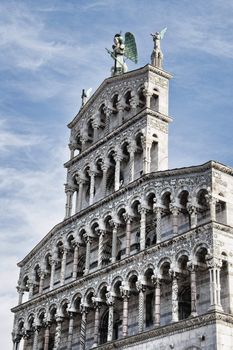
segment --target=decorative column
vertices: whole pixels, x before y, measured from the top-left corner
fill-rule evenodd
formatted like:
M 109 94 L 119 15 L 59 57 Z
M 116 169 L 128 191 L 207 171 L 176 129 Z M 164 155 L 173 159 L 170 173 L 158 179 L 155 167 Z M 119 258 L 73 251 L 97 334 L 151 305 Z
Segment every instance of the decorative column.
M 136 287 L 139 293 L 139 297 L 138 312 L 138 332 L 142 332 L 144 329 L 144 321 L 145 297 L 145 293 L 146 287 L 140 280 L 136 282 Z
M 18 286 L 16 288 L 19 295 L 18 304 L 18 305 L 22 304 L 24 292 L 24 289 L 22 287 Z
M 67 342 L 67 350 L 71 350 L 72 346 L 73 331 L 74 325 L 74 314 L 75 316 L 74 312 L 70 311 L 68 311 L 69 317 L 68 335 Z
M 187 267 L 190 272 L 190 279 L 191 297 L 191 316 L 193 317 L 197 316 L 197 309 L 196 304 L 197 298 L 196 281 L 196 265 L 190 261 L 189 263 L 188 261 Z
M 76 280 L 77 276 L 78 264 L 79 248 L 79 244 L 78 243 L 74 241 L 73 243 L 74 251 L 73 263 L 72 274 L 72 279 L 75 280 Z
M 39 273 L 38 271 L 40 279 L 39 282 L 39 294 L 42 294 L 43 292 L 44 280 L 46 275 L 46 271 L 41 269 L 39 269 Z
M 150 172 L 151 156 L 151 151 L 152 141 L 144 136 L 141 137 L 143 148 L 143 174 L 146 174 Z
M 103 170 L 102 185 L 102 195 L 104 198 L 106 194 L 107 178 L 107 172 L 109 168 L 110 165 L 107 163 L 103 163 L 101 166 L 102 172 Z
M 135 165 L 134 163 L 135 159 L 136 143 L 135 141 L 130 141 L 132 142 L 128 145 L 127 149 L 129 153 L 130 158 L 129 159 L 129 182 L 135 181 L 134 180 L 134 171 L 135 173 L 134 169 Z
M 15 334 L 17 335 L 13 338 L 13 350 L 18 350 L 19 348 L 20 341 L 22 337 L 23 336 L 19 334 Z
M 80 211 L 82 206 L 82 202 L 83 190 L 83 186 L 85 182 L 85 180 L 81 178 L 78 178 L 77 182 L 79 186 L 77 195 L 76 204 L 76 213 Z
M 94 328 L 94 339 L 93 348 L 98 346 L 99 342 L 99 332 L 100 314 L 100 302 L 97 298 L 93 297 L 92 300 L 94 305 L 95 311 Z
M 95 179 L 96 171 L 92 170 L 89 171 L 90 181 L 90 190 L 89 205 L 92 205 L 93 204 L 94 196 L 95 183 Z
M 221 290 L 220 277 L 220 272 L 222 265 L 222 260 L 209 254 L 206 257 L 206 261 L 208 268 L 209 266 L 210 282 L 210 305 L 209 310 L 213 310 L 222 311 L 222 308 L 220 294 Z
M 110 292 L 106 293 L 106 298 L 107 304 L 109 308 L 108 323 L 108 328 L 107 341 L 112 341 L 113 339 L 113 334 L 114 316 L 114 305 L 115 299 L 112 293 L 113 292 Z
M 151 96 L 152 98 L 153 93 L 150 89 L 149 87 L 149 83 L 147 82 L 144 83 L 144 87 L 143 91 L 146 98 L 146 107 L 149 108 L 150 108 Z
M 151 278 L 155 288 L 155 295 L 154 293 L 155 298 L 154 301 L 155 299 L 154 306 L 155 304 L 154 315 L 154 326 L 156 327 L 160 326 L 161 307 L 161 279 L 157 277 L 159 276 L 154 275 L 153 274 Z
M 189 207 L 188 205 L 188 209 L 187 207 L 190 217 L 190 228 L 192 229 L 196 227 L 197 225 L 197 207 L 193 206 L 195 205 L 190 205 Z
M 116 223 L 112 220 L 110 220 L 110 225 L 111 225 L 113 229 L 112 230 L 112 251 L 111 262 L 114 263 L 116 262 L 117 248 L 117 233 L 118 223 Z
M 139 211 L 141 215 L 140 222 L 140 250 L 144 250 L 145 249 L 146 233 L 146 217 L 147 209 L 139 205 Z
M 124 255 L 128 256 L 130 255 L 131 239 L 131 226 L 132 218 L 128 213 L 124 213 L 123 215 L 124 219 L 126 222 L 126 254 Z
M 72 199 L 74 191 L 75 190 L 66 184 L 65 186 L 66 200 L 66 204 L 65 219 L 69 218 L 71 216 L 72 208 Z
M 170 204 L 170 210 L 172 214 L 172 221 L 173 231 L 173 235 L 177 235 L 178 233 L 178 222 L 179 208 L 177 206 Z
M 156 243 L 162 242 L 161 241 L 161 221 L 163 208 L 159 207 L 154 205 L 153 210 L 156 215 Z
M 102 267 L 102 263 L 104 247 L 104 237 L 105 231 L 100 229 L 98 233 L 99 237 L 98 252 L 98 268 L 101 268 Z
M 91 247 L 92 238 L 89 236 L 87 235 L 85 236 L 86 240 L 86 253 L 85 268 L 85 275 L 89 273 L 90 263 L 90 245 Z
M 57 260 L 53 258 L 50 258 L 49 260 L 51 267 L 50 282 L 50 290 L 52 290 L 54 285 L 54 279 L 55 271 L 55 267 L 57 263 Z
M 27 348 L 28 342 L 28 338 L 29 340 L 30 336 L 26 330 L 25 333 L 23 335 L 23 339 L 24 341 L 23 346 L 23 350 L 26 350 Z
M 34 329 L 33 345 L 32 350 L 38 350 L 38 340 L 40 327 L 39 326 L 35 326 Z
M 121 125 L 123 121 L 124 104 L 123 98 L 121 102 L 121 100 L 117 103 L 118 117 L 118 125 Z
M 49 350 L 49 345 L 50 329 L 50 325 L 51 325 L 49 321 L 48 322 L 47 321 L 45 325 L 44 340 L 44 349 L 42 350 Z
M 177 273 L 171 269 L 170 274 L 172 278 L 172 321 L 170 322 L 176 322 L 179 320 L 178 309 L 178 280 Z
M 56 329 L 55 334 L 54 345 L 53 350 L 58 350 L 59 348 L 61 337 L 61 331 L 62 327 L 63 317 L 59 316 L 56 316 Z
M 114 158 L 116 163 L 115 166 L 115 191 L 117 191 L 120 187 L 120 163 L 122 159 L 122 155 L 121 152 L 119 152 L 115 154 Z
M 29 300 L 33 297 L 33 293 L 34 283 L 31 279 L 29 279 L 27 284 L 29 289 L 29 295 L 28 296 Z
M 60 286 L 64 284 L 65 278 L 66 262 L 68 249 L 67 247 L 63 247 L 63 251 L 61 264 L 60 279 Z
M 120 286 L 120 290 L 122 298 L 123 298 L 123 318 L 122 331 L 122 335 L 123 337 L 127 337 L 128 333 L 128 308 L 129 294 L 129 290 L 124 287 L 125 286 Z
M 87 314 L 88 310 L 86 306 L 82 305 L 80 306 L 81 310 L 82 318 L 81 317 L 81 322 L 80 339 L 80 350 L 85 350 L 86 333 L 87 316 Z

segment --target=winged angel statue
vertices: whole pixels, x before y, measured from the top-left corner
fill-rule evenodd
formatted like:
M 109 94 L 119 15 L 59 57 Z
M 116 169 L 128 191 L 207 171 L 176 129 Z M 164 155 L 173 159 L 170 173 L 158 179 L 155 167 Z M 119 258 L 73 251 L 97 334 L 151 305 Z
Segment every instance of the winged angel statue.
M 112 74 L 112 76 L 119 75 L 125 73 L 128 69 L 124 59 L 128 58 L 136 64 L 138 60 L 137 49 L 134 35 L 130 32 L 126 32 L 125 34 L 125 38 L 120 34 L 116 34 L 114 37 L 114 44 L 112 47 L 113 51 L 106 49 L 107 51 L 111 56 L 114 60 L 114 65 L 111 70 Z

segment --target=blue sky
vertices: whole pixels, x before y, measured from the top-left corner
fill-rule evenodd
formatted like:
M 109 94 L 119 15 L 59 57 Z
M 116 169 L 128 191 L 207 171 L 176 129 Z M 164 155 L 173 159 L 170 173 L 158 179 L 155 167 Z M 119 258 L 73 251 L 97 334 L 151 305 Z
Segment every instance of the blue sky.
M 233 167 L 233 119 L 232 112 L 233 108 L 232 88 L 233 72 L 232 68 L 233 48 L 232 39 L 233 29 L 233 2 L 229 0 L 196 0 L 195 2 L 186 0 L 130 0 L 126 1 L 106 0 L 81 1 L 61 0 L 19 1 L 1 0 L 0 6 L 0 190 L 1 282 L 0 289 L 1 321 L 0 329 L 2 349 L 7 350 L 11 349 L 10 333 L 12 328 L 12 317 L 8 309 L 16 304 L 17 296 L 15 288 L 19 272 L 16 265 L 47 232 L 54 224 L 63 219 L 65 199 L 64 193 L 65 173 L 62 165 L 68 158 L 69 153 L 67 148 L 69 133 L 66 127 L 80 108 L 80 96 L 82 88 L 95 90 L 102 81 L 110 75 L 111 59 L 105 51 L 105 47 L 111 48 L 114 33 L 130 31 L 135 34 L 139 55 L 139 61 L 137 65 L 129 63 L 129 68 L 134 69 L 149 63 L 153 44 L 150 34 L 163 28 L 168 27 L 162 46 L 165 58 L 164 68 L 175 75 L 170 84 L 170 114 L 174 120 L 170 127 L 170 168 L 199 164 L 214 159 Z

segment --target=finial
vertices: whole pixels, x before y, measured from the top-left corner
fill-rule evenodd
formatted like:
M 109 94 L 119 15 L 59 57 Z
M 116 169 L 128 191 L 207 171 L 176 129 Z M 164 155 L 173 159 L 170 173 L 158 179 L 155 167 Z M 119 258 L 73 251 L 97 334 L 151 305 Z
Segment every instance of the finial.
M 112 45 L 112 47 L 113 51 L 111 51 L 106 48 L 107 51 L 113 59 L 114 61 L 114 65 L 111 70 L 112 74 L 112 76 L 119 75 L 125 73 L 128 69 L 124 59 L 128 58 L 134 62 L 135 63 L 137 63 L 137 49 L 134 35 L 133 34 L 129 32 L 125 33 L 125 39 L 121 34 L 121 32 L 114 35 L 114 45 Z
M 163 68 L 163 54 L 161 48 L 161 41 L 163 38 L 167 30 L 167 28 L 165 28 L 159 32 L 154 33 L 156 34 L 151 34 L 151 35 L 153 38 L 154 43 L 154 47 L 153 51 L 151 55 L 151 65 L 161 69 Z

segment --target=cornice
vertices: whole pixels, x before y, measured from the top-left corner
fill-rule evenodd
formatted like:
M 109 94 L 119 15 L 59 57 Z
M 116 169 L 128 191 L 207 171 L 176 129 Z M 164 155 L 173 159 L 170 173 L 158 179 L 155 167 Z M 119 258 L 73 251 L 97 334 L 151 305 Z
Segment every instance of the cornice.
M 18 266 L 21 267 L 51 238 L 57 231 L 68 225 L 92 211 L 103 205 L 103 204 L 111 202 L 113 199 L 118 197 L 132 189 L 133 189 L 150 180 L 155 180 L 163 178 L 169 178 L 193 174 L 201 173 L 212 169 L 216 169 L 223 172 L 227 172 L 228 174 L 233 175 L 233 169 L 221 164 L 214 161 L 209 161 L 201 165 L 199 165 L 188 167 L 178 168 L 155 172 L 144 175 L 143 176 L 124 187 L 84 209 L 63 221 L 54 226 L 48 233 L 31 251 L 23 260 L 18 263 Z
M 76 290 L 86 284 L 88 281 L 93 280 L 106 274 L 118 268 L 124 267 L 126 265 L 131 265 L 137 260 L 143 261 L 146 256 L 153 255 L 157 252 L 164 248 L 168 247 L 174 244 L 179 244 L 185 240 L 189 240 L 194 235 L 198 235 L 204 232 L 208 233 L 208 232 L 212 231 L 215 224 L 212 220 L 208 222 L 200 225 L 184 233 L 181 233 L 175 236 L 176 237 L 169 238 L 155 245 L 144 250 L 134 254 L 128 257 L 123 258 L 115 263 L 110 264 L 98 270 L 92 272 L 87 275 L 75 280 L 58 287 L 41 295 L 37 296 L 30 300 L 13 308 L 11 312 L 17 312 L 33 305 L 36 305 L 41 302 L 49 299 L 53 297 L 70 289 L 74 289 Z
M 148 343 L 148 339 L 157 338 L 161 338 L 165 336 L 170 336 L 170 335 L 187 331 L 201 327 L 213 324 L 220 322 L 225 324 L 229 324 L 233 325 L 233 316 L 229 314 L 222 313 L 214 311 L 215 312 L 209 312 L 203 315 L 186 319 L 181 321 L 151 329 L 135 335 L 129 336 L 126 338 L 113 341 L 109 343 L 102 344 L 94 349 L 99 349 L 104 350 L 121 349 L 126 348 L 131 345 L 136 345 L 147 341 Z
M 133 124 L 138 120 L 145 116 L 150 116 L 155 117 L 160 120 L 164 122 L 168 123 L 172 122 L 172 118 L 168 116 L 158 112 L 153 111 L 152 109 L 144 107 L 146 108 L 143 109 L 124 123 L 105 136 L 85 150 L 80 154 L 74 157 L 70 160 L 65 163 L 63 166 L 67 168 L 72 165 L 78 160 L 83 158 L 105 143 L 109 140 L 121 133 L 126 129 Z
M 173 77 L 170 73 L 158 68 L 152 66 L 148 64 L 138 69 L 127 72 L 121 75 L 106 78 L 101 84 L 90 98 L 86 103 L 79 111 L 72 121 L 68 124 L 68 128 L 72 128 L 76 123 L 85 113 L 92 104 L 93 102 L 100 94 L 105 88 L 105 87 L 111 83 L 115 82 L 117 83 L 126 79 L 137 77 L 138 75 L 145 74 L 150 71 L 157 74 L 162 77 L 167 78 L 165 79 L 170 79 Z

